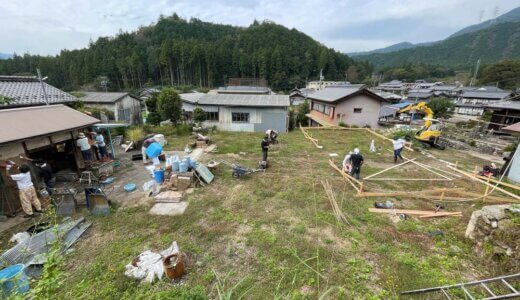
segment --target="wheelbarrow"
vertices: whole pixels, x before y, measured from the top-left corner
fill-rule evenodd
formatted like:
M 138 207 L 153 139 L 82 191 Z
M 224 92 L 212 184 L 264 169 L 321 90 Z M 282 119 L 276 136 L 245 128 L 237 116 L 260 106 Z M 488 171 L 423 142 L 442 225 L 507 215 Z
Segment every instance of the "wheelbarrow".
M 231 166 L 232 170 L 232 175 L 234 178 L 238 178 L 242 176 L 261 171 L 265 171 L 262 169 L 253 169 L 246 167 L 238 165 L 239 164 L 232 163 L 226 162 L 228 161 L 221 160 L 221 162 L 227 165 Z

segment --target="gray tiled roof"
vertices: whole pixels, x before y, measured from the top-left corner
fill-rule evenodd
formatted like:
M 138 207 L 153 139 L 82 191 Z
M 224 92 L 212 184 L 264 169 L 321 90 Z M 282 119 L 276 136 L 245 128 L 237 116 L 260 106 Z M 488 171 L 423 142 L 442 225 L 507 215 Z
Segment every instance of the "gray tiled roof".
M 205 94 L 198 99 L 198 104 L 205 105 L 237 106 L 265 107 L 286 107 L 290 106 L 289 97 L 288 95 L 250 95 L 228 94 Z
M 84 96 L 79 99 L 85 103 L 111 103 L 115 102 L 128 95 L 129 95 L 129 93 L 123 92 L 84 92 L 85 96 Z
M 424 92 L 419 91 L 415 92 L 409 92 L 407 96 L 408 99 L 421 98 L 429 98 L 433 96 L 433 93 L 431 92 Z
M 45 98 L 39 82 L 36 77 L 24 76 L 0 76 L 0 95 L 11 99 L 8 104 L 0 104 L 0 108 L 13 107 L 29 106 L 45 104 Z M 69 94 L 46 83 L 44 83 L 45 90 L 50 104 L 70 103 L 77 100 L 77 98 Z

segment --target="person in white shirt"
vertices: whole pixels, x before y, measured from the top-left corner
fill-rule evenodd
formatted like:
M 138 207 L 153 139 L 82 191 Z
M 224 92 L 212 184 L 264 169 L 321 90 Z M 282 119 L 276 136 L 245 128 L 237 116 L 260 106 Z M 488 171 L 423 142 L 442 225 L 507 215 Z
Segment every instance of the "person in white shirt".
M 41 204 L 37 196 L 36 191 L 33 184 L 31 178 L 30 167 L 24 164 L 18 168 L 20 172 L 19 174 L 9 174 L 10 166 L 6 168 L 7 173 L 16 183 L 19 190 L 19 196 L 22 208 L 26 215 L 25 214 L 24 218 L 29 218 L 33 217 L 33 212 L 32 205 L 35 209 L 35 212 L 40 213 L 42 212 L 41 208 Z
M 394 163 L 397 163 L 397 158 L 400 158 L 403 162 L 404 160 L 402 156 L 401 157 L 401 152 L 405 145 L 405 140 L 396 136 L 395 136 L 392 142 L 393 143 L 394 155 Z
M 105 141 L 103 135 L 96 132 L 93 132 L 93 134 L 94 140 L 97 146 L 102 160 L 106 160 L 108 158 L 108 154 Z
M 352 170 L 352 166 L 350 162 L 350 158 L 353 153 L 351 150 L 345 157 L 342 164 L 343 166 L 343 171 L 349 174 L 350 174 L 351 170 Z
M 83 157 L 85 161 L 91 161 L 92 159 L 91 147 L 89 143 L 88 139 L 83 132 L 80 132 L 76 141 L 76 145 L 81 148 L 80 149 L 82 153 Z

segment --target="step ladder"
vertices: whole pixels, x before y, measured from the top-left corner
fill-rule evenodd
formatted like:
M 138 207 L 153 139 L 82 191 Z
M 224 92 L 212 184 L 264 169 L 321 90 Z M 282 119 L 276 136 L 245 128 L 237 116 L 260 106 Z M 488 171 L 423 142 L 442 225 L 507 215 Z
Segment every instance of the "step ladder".
M 450 290 L 455 293 L 458 288 L 458 292 L 463 295 L 462 299 L 469 299 L 473 300 L 478 299 L 504 299 L 520 297 L 519 289 L 515 289 L 511 283 L 513 281 L 520 281 L 520 273 L 498 277 L 482 280 L 437 287 L 406 291 L 401 293 L 401 295 L 407 295 L 440 292 L 447 299 L 458 299 L 462 298 L 450 293 Z M 486 294 L 486 296 L 476 296 L 470 292 L 470 288 L 481 288 L 480 290 Z M 489 287 L 490 284 L 498 285 L 495 287 Z M 500 286 L 500 292 L 498 289 Z

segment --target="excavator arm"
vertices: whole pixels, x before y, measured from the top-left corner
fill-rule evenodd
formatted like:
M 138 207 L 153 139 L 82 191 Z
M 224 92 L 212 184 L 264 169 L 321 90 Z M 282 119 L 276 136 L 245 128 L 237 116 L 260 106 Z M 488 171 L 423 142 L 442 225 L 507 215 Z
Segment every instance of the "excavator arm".
M 411 110 L 415 110 L 423 113 L 426 115 L 424 119 L 424 126 L 416 133 L 415 138 L 430 145 L 440 149 L 444 149 L 444 145 L 439 143 L 439 139 L 441 136 L 442 130 L 437 126 L 433 126 L 434 116 L 433 111 L 427 106 L 425 102 L 421 102 L 417 103 L 413 103 L 398 111 L 401 113 L 407 112 Z
M 433 111 L 427 106 L 425 102 L 421 102 L 417 103 L 411 104 L 404 108 L 399 111 L 401 113 L 406 112 L 412 110 L 416 110 L 425 113 L 425 119 L 424 128 L 427 129 L 431 126 L 433 117 Z

